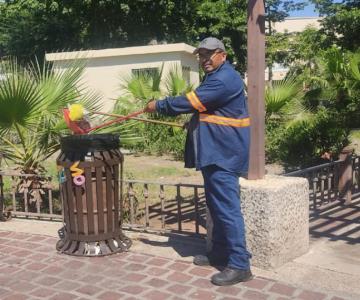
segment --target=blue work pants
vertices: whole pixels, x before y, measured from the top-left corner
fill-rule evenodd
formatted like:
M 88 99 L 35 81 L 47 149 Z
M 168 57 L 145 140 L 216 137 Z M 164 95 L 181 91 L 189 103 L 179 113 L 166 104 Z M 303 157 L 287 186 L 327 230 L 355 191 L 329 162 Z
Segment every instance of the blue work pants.
M 240 206 L 240 193 L 239 178 L 238 174 L 226 170 L 216 165 L 210 165 L 201 169 L 204 180 L 206 202 L 213 221 L 212 246 L 211 254 L 227 260 L 227 266 L 235 269 L 250 270 L 250 265 L 249 261 L 251 254 L 246 250 L 245 230 L 244 221 Z

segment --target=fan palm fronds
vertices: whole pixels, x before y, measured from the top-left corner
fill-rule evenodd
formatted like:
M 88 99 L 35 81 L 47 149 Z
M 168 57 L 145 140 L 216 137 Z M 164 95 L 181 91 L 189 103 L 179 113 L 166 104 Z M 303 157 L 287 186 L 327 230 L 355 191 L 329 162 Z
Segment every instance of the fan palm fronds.
M 303 95 L 301 83 L 300 85 L 294 77 L 290 77 L 283 80 L 273 82 L 272 87 L 268 86 L 265 91 L 266 116 L 266 119 L 269 119 L 271 117 L 279 117 L 281 113 L 287 105 L 289 107 L 290 102 L 296 102 L 294 101 Z
M 179 65 L 175 64 L 176 65 L 172 65 L 165 79 L 166 93 L 169 96 L 175 96 L 182 95 L 192 90 L 193 86 L 187 83 L 183 76 L 182 71 Z
M 43 97 L 42 91 L 38 89 L 36 82 L 25 69 L 18 66 L 15 60 L 9 60 L 11 61 L 1 62 L 0 69 L 2 79 L 0 82 L 0 131 L 2 135 L 4 132 L 13 129 L 23 127 L 31 129 L 35 127 L 41 114 Z
M 360 51 L 351 55 L 350 54 L 349 63 L 351 74 L 352 76 L 355 80 L 360 81 Z
M 124 94 L 118 99 L 128 98 L 139 105 L 142 105 L 152 99 L 158 99 L 161 95 L 161 89 L 160 91 L 161 80 L 163 69 L 163 65 L 160 70 L 158 69 L 154 70 L 151 72 L 144 72 L 134 73 L 126 77 L 121 79 L 120 88 Z
M 61 126 L 63 119 L 61 109 L 68 104 L 80 101 L 89 109 L 99 108 L 98 102 L 99 98 L 94 94 L 84 92 L 80 80 L 85 66 L 82 61 L 76 61 L 67 67 L 65 71 L 58 71 L 46 63 L 42 67 L 37 63 L 21 68 L 14 59 L 1 63 L 0 68 L 3 77 L 0 83 L 0 150 L 5 153 L 6 157 L 11 160 L 25 172 L 31 172 L 36 169 L 41 169 L 41 163 L 59 149 L 59 140 L 61 132 L 69 132 L 65 126 Z

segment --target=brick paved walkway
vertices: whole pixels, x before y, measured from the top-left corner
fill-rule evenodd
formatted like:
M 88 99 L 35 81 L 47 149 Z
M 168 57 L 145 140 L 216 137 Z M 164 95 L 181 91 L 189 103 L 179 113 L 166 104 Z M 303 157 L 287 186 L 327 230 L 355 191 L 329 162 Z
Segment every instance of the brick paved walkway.
M 167 258 L 140 253 L 131 252 L 104 257 L 90 258 L 76 257 L 59 254 L 54 250 L 57 239 L 51 237 L 4 231 L 0 231 L 0 299 L 6 300 L 23 299 L 100 299 L 104 300 L 127 299 L 152 299 L 156 300 L 169 299 L 224 299 L 277 300 L 286 299 L 335 300 L 346 299 L 323 291 L 312 291 L 300 289 L 285 283 L 278 282 L 264 278 L 257 277 L 252 281 L 229 287 L 218 287 L 211 284 L 208 279 L 217 271 L 212 268 L 195 266 L 188 262 L 171 260 Z

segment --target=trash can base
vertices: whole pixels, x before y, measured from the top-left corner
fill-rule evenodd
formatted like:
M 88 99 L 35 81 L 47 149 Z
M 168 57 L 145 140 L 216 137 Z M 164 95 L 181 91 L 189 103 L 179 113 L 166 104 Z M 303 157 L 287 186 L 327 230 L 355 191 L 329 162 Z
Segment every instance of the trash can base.
M 93 257 L 104 256 L 128 251 L 132 244 L 132 241 L 123 234 L 121 234 L 115 237 L 100 241 L 90 242 L 74 240 L 65 237 L 59 240 L 56 244 L 56 248 L 59 252 L 70 255 L 77 256 L 82 256 Z

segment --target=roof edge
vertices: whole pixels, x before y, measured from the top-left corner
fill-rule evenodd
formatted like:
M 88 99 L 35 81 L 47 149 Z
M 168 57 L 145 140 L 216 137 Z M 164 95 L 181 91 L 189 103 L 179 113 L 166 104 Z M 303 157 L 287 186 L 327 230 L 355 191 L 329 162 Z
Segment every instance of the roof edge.
M 195 49 L 196 48 L 185 43 L 176 43 L 172 44 L 166 44 L 156 45 L 140 46 L 120 48 L 113 48 L 97 50 L 90 50 L 74 51 L 66 52 L 46 53 L 45 56 L 46 61 L 51 61 L 72 60 L 77 59 L 100 58 L 108 57 L 127 56 L 132 55 L 153 54 L 157 53 L 178 52 L 184 52 L 192 54 Z

